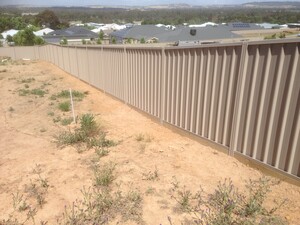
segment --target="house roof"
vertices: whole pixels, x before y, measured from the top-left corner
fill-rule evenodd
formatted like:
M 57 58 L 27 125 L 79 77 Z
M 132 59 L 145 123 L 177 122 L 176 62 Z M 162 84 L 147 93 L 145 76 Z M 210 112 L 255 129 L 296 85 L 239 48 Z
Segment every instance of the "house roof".
M 8 35 L 13 36 L 19 32 L 19 30 L 11 29 L 12 30 L 8 30 L 1 33 L 4 39 L 6 39 Z
M 154 25 L 142 25 L 140 26 L 135 26 L 131 28 L 127 28 L 119 31 L 113 32 L 111 35 L 117 38 L 122 39 L 130 38 L 139 39 L 144 38 L 148 40 L 154 37 L 158 39 L 160 43 L 161 42 L 185 41 L 205 40 L 220 39 L 232 38 L 241 37 L 238 35 L 233 33 L 225 27 L 221 26 L 213 27 L 210 26 L 206 27 L 201 27 L 191 28 L 184 26 L 178 27 L 174 30 L 163 27 L 158 27 Z M 192 33 L 191 30 L 195 30 Z
M 44 29 L 34 32 L 33 33 L 37 36 L 43 36 L 49 33 L 55 31 L 49 28 L 44 28 Z
M 97 34 L 83 27 L 79 27 L 75 26 L 77 27 L 70 27 L 65 29 L 57 30 L 54 31 L 49 33 L 42 38 L 44 38 L 46 42 L 55 43 L 59 43 L 62 38 L 65 38 L 69 40 L 74 39 L 86 39 L 97 38 L 98 36 Z
M 256 24 L 252 23 L 236 22 L 232 22 L 234 23 L 229 23 L 225 25 L 221 25 L 223 26 L 230 30 L 230 31 L 247 30 L 255 30 L 264 29 L 264 28 Z
M 79 27 L 75 26 L 77 27 L 70 27 L 65 29 L 57 30 L 54 31 L 47 34 L 45 37 L 57 37 L 57 36 L 69 38 L 67 37 L 74 37 L 91 38 L 97 38 L 98 35 L 95 33 L 83 27 Z

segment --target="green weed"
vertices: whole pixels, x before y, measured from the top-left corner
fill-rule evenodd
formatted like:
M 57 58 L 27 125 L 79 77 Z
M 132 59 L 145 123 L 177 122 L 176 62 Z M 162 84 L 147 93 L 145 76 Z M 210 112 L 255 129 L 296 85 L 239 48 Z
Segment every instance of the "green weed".
M 71 117 L 67 118 L 65 118 L 60 121 L 61 123 L 61 125 L 65 126 L 71 124 L 73 122 L 73 118 Z
M 36 80 L 34 79 L 36 78 L 29 78 L 25 79 L 23 79 L 22 78 L 21 83 L 30 83 Z
M 155 169 L 152 173 L 152 171 L 150 171 L 147 173 L 143 173 L 143 180 L 151 180 L 149 181 L 159 180 L 158 170 L 156 166 Z
M 65 102 L 59 103 L 58 107 L 61 111 L 66 112 L 70 111 L 70 109 L 71 105 L 69 101 L 67 101 Z
M 282 202 L 275 207 L 269 210 L 263 206 L 264 202 L 271 187 L 277 183 L 271 182 L 268 178 L 263 177 L 255 181 L 251 180 L 246 184 L 246 188 L 248 191 L 248 195 L 245 195 L 239 192 L 230 179 L 226 179 L 222 182 L 220 182 L 215 190 L 212 194 L 205 194 L 203 189 L 195 193 L 187 190 L 185 186 L 181 187 L 178 182 L 173 182 L 172 194 L 171 197 L 175 200 L 182 211 L 190 213 L 196 223 L 204 225 L 209 224 L 213 225 L 234 224 L 256 225 L 263 224 L 269 225 L 276 224 L 284 225 L 287 222 L 275 215 L 274 216 L 275 211 L 283 205 L 285 201 Z

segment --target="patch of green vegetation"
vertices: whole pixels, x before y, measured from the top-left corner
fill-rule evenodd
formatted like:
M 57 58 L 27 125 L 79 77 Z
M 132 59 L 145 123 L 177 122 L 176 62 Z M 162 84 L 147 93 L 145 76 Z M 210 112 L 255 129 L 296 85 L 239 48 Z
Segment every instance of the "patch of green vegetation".
M 56 94 L 51 96 L 50 99 L 52 100 L 56 100 L 58 98 L 70 98 L 70 94 L 69 90 L 62 90 L 62 91 Z M 80 101 L 86 96 L 88 92 L 82 92 L 74 90 L 72 92 L 72 97 L 74 101 Z
M 53 115 L 54 117 L 54 113 L 55 112 L 51 111 L 47 113 L 47 115 L 52 117 Z
M 56 116 L 58 117 L 53 118 L 53 122 L 56 123 L 61 121 L 61 117 L 60 116 Z
M 81 146 L 79 145 L 85 144 L 86 148 L 89 149 L 94 147 L 97 148 L 106 147 L 110 147 L 116 145 L 114 141 L 107 139 L 104 131 L 100 129 L 100 128 L 96 122 L 94 116 L 91 114 L 85 114 L 80 117 L 80 127 L 76 129 L 72 132 L 73 131 L 64 132 L 60 134 L 56 137 L 58 145 L 61 146 L 72 145 L 76 145 Z
M 147 173 L 143 173 L 143 180 L 148 180 L 150 181 L 159 180 L 158 170 L 156 166 L 155 169 L 152 173 L 152 171 L 150 171 Z
M 26 96 L 30 94 L 30 90 L 26 90 L 28 89 L 24 90 L 26 89 L 20 89 L 18 92 L 20 97 L 21 96 Z
M 283 219 L 278 216 L 274 215 L 277 209 L 281 207 L 285 202 L 285 200 L 272 209 L 268 209 L 264 207 L 264 203 L 267 197 L 267 195 L 271 190 L 271 186 L 278 184 L 264 177 L 263 177 L 257 180 L 249 180 L 246 185 L 248 195 L 239 192 L 230 179 L 225 179 L 224 182 L 220 182 L 215 190 L 212 194 L 205 194 L 202 188 L 197 192 L 193 193 L 184 186 L 182 188 L 177 181 L 172 183 L 173 187 L 171 190 L 172 194 L 171 196 L 177 203 L 177 205 L 182 212 L 187 212 L 193 217 L 192 219 L 198 224 L 209 224 L 213 225 L 234 224 L 247 224 L 256 225 L 263 224 L 270 225 L 275 224 L 282 225 L 287 223 Z
M 31 89 L 33 90 L 25 89 L 20 89 L 19 91 L 18 89 L 19 95 L 20 96 L 35 95 L 39 96 L 40 97 L 44 97 L 44 96 L 47 92 L 43 90 L 39 89 Z
M 66 112 L 70 111 L 70 109 L 71 105 L 69 101 L 67 101 L 59 103 L 58 107 L 61 111 Z
M 101 166 L 101 169 L 94 169 L 94 183 L 92 187 L 82 189 L 81 191 L 83 196 L 82 200 L 75 201 L 70 207 L 66 207 L 63 216 L 61 220 L 62 224 L 71 224 L 75 225 L 88 224 L 108 224 L 117 217 L 124 221 L 133 221 L 138 224 L 144 224 L 142 217 L 142 196 L 140 192 L 136 190 L 131 190 L 126 193 L 122 193 L 121 191 L 113 192 L 110 187 L 115 179 L 114 171 L 115 167 L 114 163 L 110 162 Z
M 73 122 L 73 118 L 71 117 L 67 118 L 65 118 L 60 121 L 61 123 L 61 125 L 65 126 L 71 124 Z
M 25 79 L 23 79 L 22 78 L 21 83 L 30 83 L 36 80 L 34 79 L 36 78 L 29 78 Z
M 106 156 L 109 154 L 109 150 L 107 148 L 103 147 L 97 147 L 95 150 L 95 152 L 99 158 Z
M 101 186 L 108 187 L 112 183 L 115 178 L 113 172 L 114 174 L 115 166 L 117 166 L 113 163 L 111 162 L 103 165 L 99 168 L 98 166 L 94 166 L 93 168 L 94 176 L 94 184 L 97 186 Z
M 138 133 L 140 134 L 136 135 L 136 141 L 140 142 L 144 141 L 142 142 L 151 142 L 153 140 L 153 136 L 152 138 L 149 134 Z
M 41 89 L 32 89 L 30 93 L 33 95 L 36 95 L 40 97 L 44 97 L 44 96 L 47 92 Z

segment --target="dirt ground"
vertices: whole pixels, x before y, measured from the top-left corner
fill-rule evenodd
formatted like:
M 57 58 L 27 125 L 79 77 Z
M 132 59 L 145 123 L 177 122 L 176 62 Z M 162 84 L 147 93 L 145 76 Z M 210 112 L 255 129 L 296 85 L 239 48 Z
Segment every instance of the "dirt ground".
M 189 220 L 191 216 L 175 210 L 177 202 L 171 198 L 170 191 L 174 179 L 194 192 L 201 186 L 205 192 L 210 193 L 215 189 L 218 183 L 226 178 L 231 178 L 235 186 L 244 192 L 246 180 L 259 178 L 263 175 L 261 171 L 254 169 L 223 153 L 214 149 L 204 141 L 192 139 L 166 127 L 125 104 L 73 77 L 49 63 L 40 61 L 17 61 L 0 64 L 0 176 L 0 220 L 7 220 L 10 215 L 22 222 L 28 209 L 16 211 L 13 206 L 17 204 L 17 194 L 37 209 L 35 220 L 36 224 L 58 224 L 57 220 L 62 218 L 65 208 L 71 206 L 74 201 L 82 198 L 81 189 L 93 185 L 93 173 L 90 166 L 94 163 L 100 167 L 106 162 L 112 162 L 116 164 L 114 185 L 123 191 L 134 190 L 141 194 L 142 201 L 142 218 L 145 224 L 158 225 L 173 224 L 180 224 Z M 94 149 L 80 152 L 74 147 L 70 146 L 59 148 L 55 142 L 55 135 L 70 129 L 75 125 L 62 125 L 62 119 L 72 117 L 71 112 L 62 112 L 58 107 L 59 99 L 50 100 L 51 95 L 70 89 L 89 93 L 82 101 L 74 102 L 76 116 L 88 113 L 95 115 L 97 121 L 107 133 L 107 137 L 119 143 L 115 146 L 111 147 L 108 155 L 100 158 L 96 157 Z M 277 185 L 273 187 L 266 203 L 271 208 L 274 204 L 274 200 L 279 201 L 287 199 L 287 203 L 279 209 L 278 214 L 288 220 L 290 224 L 299 224 L 300 218 L 300 187 L 282 181 Z M 30 195 L 29 188 L 41 181 L 47 181 L 47 191 L 43 193 L 44 200 L 41 207 L 37 206 L 34 194 Z M 46 91 L 44 96 L 25 92 L 34 88 Z M 134 221 L 121 222 L 117 217 L 110 224 L 136 224 Z M 29 219 L 25 224 L 33 224 L 33 220 Z

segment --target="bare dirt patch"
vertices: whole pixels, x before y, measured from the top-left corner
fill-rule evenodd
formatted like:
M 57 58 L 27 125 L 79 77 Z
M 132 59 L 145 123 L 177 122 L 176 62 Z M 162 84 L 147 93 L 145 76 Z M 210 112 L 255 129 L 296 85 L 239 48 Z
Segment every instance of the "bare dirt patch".
M 0 107 L 0 220 L 8 220 L 10 214 L 21 223 L 30 224 L 36 223 L 49 224 L 64 224 L 63 216 L 66 208 L 69 213 L 73 203 L 83 198 L 82 189 L 95 188 L 95 173 L 110 163 L 114 163 L 113 178 L 110 187 L 112 196 L 105 196 L 113 203 L 118 202 L 117 206 L 108 208 L 107 213 L 115 214 L 112 219 L 108 216 L 101 221 L 110 224 L 193 224 L 193 217 L 188 213 L 183 213 L 178 210 L 177 203 L 171 196 L 172 183 L 176 180 L 194 193 L 201 186 L 206 193 L 213 193 L 219 181 L 230 178 L 235 186 L 246 194 L 244 185 L 247 180 L 260 178 L 263 174 L 259 171 L 249 167 L 233 158 L 202 143 L 181 135 L 161 125 L 155 121 L 96 89 L 72 77 L 49 63 L 34 61 L 18 61 L 16 62 L 7 62 L 0 66 L 0 92 L 1 96 Z M 59 93 L 70 88 L 84 94 L 84 97 L 74 102 L 76 115 L 93 114 L 109 140 L 113 140 L 117 144 L 99 152 L 92 148 L 86 151 L 85 146 L 70 146 L 58 147 L 55 136 L 64 131 L 72 131 L 79 126 L 71 123 L 71 112 L 62 110 L 59 105 L 68 100 L 58 97 Z M 287 203 L 276 212 L 291 224 L 298 224 L 300 219 L 300 188 L 282 181 L 273 187 L 265 204 L 272 209 L 275 200 L 279 202 L 287 199 Z M 115 193 L 122 194 L 117 199 Z

